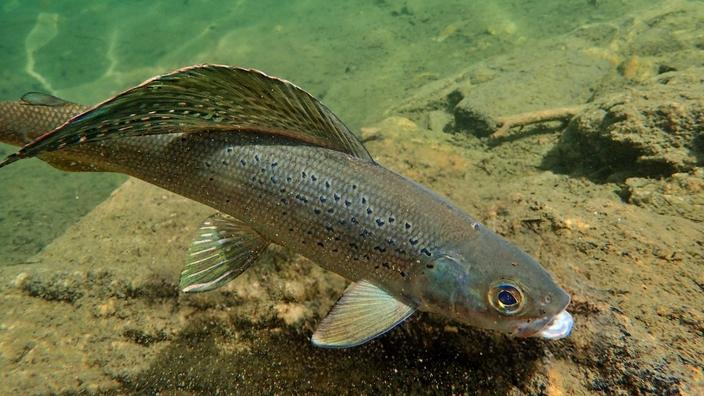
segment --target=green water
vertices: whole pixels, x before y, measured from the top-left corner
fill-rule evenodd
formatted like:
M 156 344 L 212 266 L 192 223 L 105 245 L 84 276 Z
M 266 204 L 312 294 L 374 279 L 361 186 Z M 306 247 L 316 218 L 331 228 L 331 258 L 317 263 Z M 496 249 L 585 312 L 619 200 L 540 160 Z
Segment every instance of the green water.
M 439 191 L 536 256 L 572 294 L 578 323 L 575 337 L 561 344 L 511 340 L 423 315 L 379 341 L 352 351 L 329 351 L 312 348 L 307 340 L 327 308 L 339 295 L 345 283 L 278 252 L 271 253 L 266 269 L 251 275 L 250 283 L 207 296 L 183 297 L 174 290 L 181 260 L 192 229 L 209 209 L 127 183 L 136 203 L 123 195 L 95 216 L 103 224 L 119 224 L 108 231 L 79 222 L 128 179 L 124 175 L 61 172 L 36 159 L 23 160 L 0 171 L 0 393 L 65 394 L 365 393 L 596 394 L 654 393 L 679 386 L 697 395 L 703 377 L 700 315 L 690 316 L 701 305 L 702 227 L 700 184 L 702 160 L 679 173 L 685 181 L 643 198 L 633 186 L 670 178 L 671 174 L 644 175 L 632 169 L 577 169 L 560 162 L 556 129 L 537 129 L 497 145 L 464 129 L 443 131 L 433 126 L 432 116 L 449 117 L 456 102 L 447 92 L 482 92 L 485 108 L 511 113 L 587 103 L 601 94 L 631 92 L 663 73 L 701 67 L 704 18 L 701 1 L 613 0 L 503 0 L 491 2 L 406 0 L 328 1 L 173 0 L 165 1 L 3 0 L 0 4 L 0 100 L 15 100 L 28 91 L 43 91 L 80 104 L 96 104 L 151 77 L 193 64 L 214 63 L 254 68 L 295 83 L 329 106 L 355 133 L 364 130 L 372 152 L 384 164 Z M 688 190 L 687 210 L 670 209 L 672 189 Z M 0 143 L 0 158 L 17 149 Z M 288 323 L 292 311 L 304 319 Z M 682 290 L 695 290 L 692 300 Z

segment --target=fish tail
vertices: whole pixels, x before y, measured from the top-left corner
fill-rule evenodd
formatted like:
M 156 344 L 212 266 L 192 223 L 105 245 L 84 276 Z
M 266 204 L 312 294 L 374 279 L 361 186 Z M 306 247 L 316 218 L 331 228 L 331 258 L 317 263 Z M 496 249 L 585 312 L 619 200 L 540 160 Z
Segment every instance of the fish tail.
M 50 95 L 34 92 L 26 93 L 19 101 L 0 101 L 0 142 L 16 146 L 23 146 L 29 144 L 39 137 L 58 127 L 77 114 L 84 112 L 88 107 L 65 101 L 59 98 Z M 26 157 L 25 152 L 21 151 L 12 155 L 0 162 L 0 168 Z M 42 158 L 51 165 L 63 170 L 68 170 L 65 165 L 58 166 L 51 162 L 56 158 Z
M 7 157 L 4 160 L 0 161 L 0 168 L 2 168 L 15 162 L 23 158 L 20 155 L 16 154 L 12 154 Z

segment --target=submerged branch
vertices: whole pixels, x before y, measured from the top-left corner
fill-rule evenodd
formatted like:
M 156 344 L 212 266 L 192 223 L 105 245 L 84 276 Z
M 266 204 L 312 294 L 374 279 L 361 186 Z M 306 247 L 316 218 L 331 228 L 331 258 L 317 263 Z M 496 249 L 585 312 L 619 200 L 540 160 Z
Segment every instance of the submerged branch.
M 491 136 L 494 138 L 498 138 L 506 136 L 511 128 L 550 121 L 568 121 L 574 116 L 582 110 L 584 106 L 574 106 L 572 107 L 564 107 L 524 113 L 504 117 L 500 117 L 496 120 L 499 127 Z

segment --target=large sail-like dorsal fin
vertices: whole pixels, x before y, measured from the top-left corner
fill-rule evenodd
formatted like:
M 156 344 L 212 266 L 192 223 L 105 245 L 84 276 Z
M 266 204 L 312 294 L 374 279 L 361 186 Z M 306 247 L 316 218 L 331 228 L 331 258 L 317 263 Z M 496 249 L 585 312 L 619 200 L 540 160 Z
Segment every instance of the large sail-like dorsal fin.
M 346 153 L 367 160 L 372 160 L 365 148 L 352 132 L 323 104 L 306 92 L 290 82 L 269 76 L 257 70 L 218 65 L 198 65 L 180 69 L 171 73 L 153 78 L 110 99 L 73 118 L 60 127 L 40 137 L 0 164 L 2 166 L 21 158 L 30 157 L 45 151 L 52 151 L 73 145 L 123 137 L 178 133 L 191 133 L 221 131 L 225 133 L 254 133 L 278 135 Z

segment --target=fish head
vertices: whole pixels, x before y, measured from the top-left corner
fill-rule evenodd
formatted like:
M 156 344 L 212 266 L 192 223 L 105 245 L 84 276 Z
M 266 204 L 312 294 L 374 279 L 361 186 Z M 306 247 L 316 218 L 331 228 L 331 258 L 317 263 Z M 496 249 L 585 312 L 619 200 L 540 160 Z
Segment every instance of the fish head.
M 502 332 L 517 337 L 540 337 L 550 339 L 564 338 L 570 334 L 573 322 L 571 315 L 565 310 L 571 298 L 552 278 L 550 274 L 534 259 L 509 242 L 489 230 L 482 227 L 472 238 L 444 249 L 424 268 L 423 285 L 417 285 L 422 309 L 444 315 L 468 325 Z

